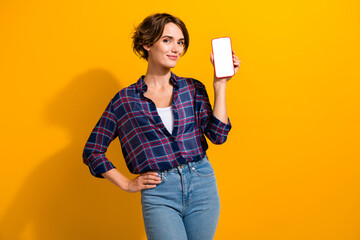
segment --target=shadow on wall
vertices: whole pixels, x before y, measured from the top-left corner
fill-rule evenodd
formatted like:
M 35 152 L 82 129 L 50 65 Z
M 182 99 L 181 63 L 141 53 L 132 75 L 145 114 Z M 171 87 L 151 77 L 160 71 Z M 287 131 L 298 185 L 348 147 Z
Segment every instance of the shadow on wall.
M 112 97 L 122 88 L 111 74 L 103 70 L 95 69 L 76 77 L 48 106 L 44 113 L 46 121 L 52 125 L 58 125 L 69 132 L 70 144 L 62 150 L 47 159 L 31 173 L 5 214 L 3 219 L 0 223 L 0 239 L 7 240 L 30 239 L 26 236 L 32 236 L 32 239 L 41 240 L 88 239 L 86 240 L 113 239 L 142 239 L 145 234 L 142 220 L 140 198 L 140 193 L 133 194 L 127 193 L 116 187 L 106 180 L 93 177 L 87 167 L 82 161 L 82 152 L 86 141 L 96 123 Z M 108 155 L 118 170 L 130 176 L 121 152 L 119 140 L 115 139 L 109 149 Z

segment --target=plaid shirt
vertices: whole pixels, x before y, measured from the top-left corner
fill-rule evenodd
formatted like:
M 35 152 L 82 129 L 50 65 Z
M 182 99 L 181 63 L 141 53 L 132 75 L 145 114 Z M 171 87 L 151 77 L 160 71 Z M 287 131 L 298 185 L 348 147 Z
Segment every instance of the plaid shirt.
M 102 177 L 101 173 L 106 172 L 115 167 L 104 154 L 112 140 L 119 137 L 125 161 L 130 172 L 137 174 L 152 170 L 166 170 L 190 161 L 199 161 L 205 156 L 208 146 L 204 134 L 215 144 L 220 144 L 224 143 L 231 128 L 230 121 L 226 124 L 217 119 L 213 114 L 205 87 L 201 82 L 191 78 L 181 78 L 172 73 L 170 80 L 174 86 L 172 103 L 174 118 L 174 127 L 172 133 L 168 132 L 158 114 L 155 104 L 143 94 L 148 90 L 143 76 L 134 84 L 118 92 L 110 102 L 92 132 L 85 146 L 83 157 L 84 163 L 89 166 L 91 173 L 97 177 Z

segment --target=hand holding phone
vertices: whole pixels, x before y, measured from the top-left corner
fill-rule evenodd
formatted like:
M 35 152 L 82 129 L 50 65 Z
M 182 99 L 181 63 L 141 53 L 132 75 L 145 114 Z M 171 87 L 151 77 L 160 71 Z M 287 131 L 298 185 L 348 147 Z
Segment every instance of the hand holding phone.
M 212 39 L 212 40 L 213 62 L 215 71 L 215 76 L 218 78 L 232 77 L 235 73 L 233 58 L 232 54 L 231 39 L 228 37 L 224 37 L 222 38 L 216 38 Z

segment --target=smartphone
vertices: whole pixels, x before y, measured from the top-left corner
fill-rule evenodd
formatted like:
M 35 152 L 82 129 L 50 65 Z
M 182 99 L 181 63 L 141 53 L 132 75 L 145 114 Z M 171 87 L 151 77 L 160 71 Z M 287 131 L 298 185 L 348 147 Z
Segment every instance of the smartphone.
M 212 39 L 212 50 L 214 58 L 214 62 L 215 76 L 218 78 L 232 77 L 235 74 L 232 54 L 232 50 L 231 41 L 230 37 L 224 37 L 220 38 L 216 38 Z

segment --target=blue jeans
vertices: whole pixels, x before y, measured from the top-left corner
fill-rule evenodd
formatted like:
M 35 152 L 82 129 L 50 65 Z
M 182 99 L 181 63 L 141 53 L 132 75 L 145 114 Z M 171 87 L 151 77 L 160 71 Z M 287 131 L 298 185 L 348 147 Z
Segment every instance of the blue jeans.
M 214 171 L 207 157 L 197 162 L 191 162 L 179 166 L 169 170 L 159 172 L 159 176 L 162 178 L 162 182 L 153 189 L 146 189 L 141 191 L 141 200 L 146 233 L 148 240 L 208 240 L 213 239 L 216 229 L 219 217 L 220 209 L 220 203 Z

